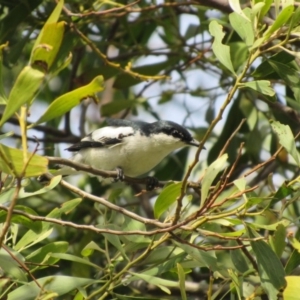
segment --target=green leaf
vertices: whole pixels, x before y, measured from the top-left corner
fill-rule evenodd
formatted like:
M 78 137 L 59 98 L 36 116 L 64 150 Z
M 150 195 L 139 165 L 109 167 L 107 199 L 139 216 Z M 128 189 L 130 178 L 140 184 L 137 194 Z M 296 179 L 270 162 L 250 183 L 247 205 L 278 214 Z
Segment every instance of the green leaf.
M 0 127 L 15 113 L 16 113 L 21 106 L 30 102 L 31 102 L 39 88 L 44 78 L 44 73 L 37 69 L 30 66 L 26 66 L 21 72 L 17 78 L 16 82 L 13 86 L 8 99 L 7 104 L 0 122 Z
M 63 115 L 64 114 L 77 105 L 85 98 L 94 97 L 94 94 L 103 90 L 103 76 L 97 76 L 88 84 L 72 91 L 65 94 L 59 97 L 52 102 L 46 111 L 42 116 L 32 127 L 37 124 L 43 123 Z
M 86 278 L 82 278 L 71 276 L 64 276 L 59 275 L 55 276 L 50 276 L 41 278 L 37 280 L 40 286 L 44 286 L 43 287 L 48 293 L 53 292 L 57 293 L 57 296 L 61 296 L 81 287 L 92 284 L 97 282 L 97 280 Z M 8 294 L 7 300 L 31 300 L 41 296 L 41 290 L 39 286 L 37 286 L 36 282 L 33 281 L 28 284 L 21 286 Z
M 236 12 L 231 13 L 229 16 L 230 23 L 233 28 L 238 34 L 248 47 L 252 46 L 254 41 L 254 37 L 255 37 L 253 28 L 252 23 L 250 20 L 251 9 L 247 8 L 243 10 L 246 16 L 247 14 L 247 18 L 244 17 Z
M 235 13 L 245 19 L 246 21 L 250 22 L 250 19 L 245 14 L 243 10 L 241 9 L 240 2 L 239 0 L 228 0 L 230 6 Z
M 185 289 L 185 275 L 184 271 L 182 267 L 178 262 L 177 264 L 177 269 L 179 281 L 179 286 L 181 295 L 181 299 L 183 300 L 187 300 L 187 297 Z
M 213 44 L 212 48 L 214 53 L 220 62 L 228 69 L 234 74 L 235 74 L 230 55 L 230 50 L 229 46 L 222 44 L 222 41 L 225 35 L 225 34 L 222 30 L 223 26 L 219 25 L 217 21 L 214 20 L 210 22 L 209 27 L 209 31 L 211 35 L 215 38 Z
M 94 252 L 94 250 L 96 250 L 102 253 L 103 252 L 105 251 L 101 249 L 98 244 L 97 244 L 93 241 L 89 242 L 81 251 L 81 255 L 85 257 L 91 256 Z
M 40 39 L 39 43 L 33 50 L 31 56 L 31 65 L 36 65 L 34 64 L 40 65 L 45 72 L 49 70 L 53 63 L 56 57 L 63 39 L 64 29 L 65 22 L 60 22 L 58 23 L 53 23 L 45 24 L 42 30 Z
M 33 53 L 38 46 L 40 44 L 41 44 L 42 39 L 47 39 L 47 37 L 45 35 L 45 29 L 47 26 L 48 25 L 52 23 L 56 23 L 58 20 L 62 10 L 64 4 L 64 0 L 59 0 L 58 2 L 57 0 L 57 4 L 55 8 L 45 23 L 36 40 L 35 41 L 33 48 L 33 52 L 31 54 L 31 58 L 33 55 Z M 32 61 L 32 57 L 30 60 Z
M 16 259 L 14 259 L 9 255 L 8 250 L 13 255 L 18 257 L 18 259 L 19 259 L 24 262 L 24 261 L 23 257 L 19 258 L 20 254 L 11 249 L 7 246 L 6 247 L 8 251 L 7 251 L 3 248 L 0 249 L 0 259 L 1 273 L 3 277 L 9 277 L 16 280 L 20 281 L 27 282 L 27 276 L 25 272 L 20 266 Z
M 47 186 L 43 187 L 43 188 L 38 190 L 34 192 L 26 192 L 24 188 L 21 188 L 18 198 L 21 199 L 25 198 L 42 194 L 46 193 L 53 189 L 58 185 L 61 180 L 61 175 L 57 176 L 56 176 L 51 179 Z
M 96 264 L 93 263 L 88 260 L 89 259 L 79 257 L 74 255 L 63 253 L 50 253 L 51 257 L 60 259 L 65 260 L 71 261 L 82 264 L 88 265 L 93 267 L 97 269 L 98 270 L 102 270 L 102 268 Z
M 31 230 L 30 230 L 24 234 L 20 240 L 18 242 L 15 247 L 15 249 L 20 251 L 30 247 L 49 237 L 51 234 L 53 230 L 53 227 L 48 230 L 44 230 L 44 227 L 42 232 L 38 234 Z
M 273 198 L 270 203 L 270 207 L 273 207 L 273 205 L 285 198 L 292 195 L 294 192 L 294 191 L 291 187 L 287 186 L 286 182 L 284 182 L 281 187 L 277 190 Z
M 171 294 L 171 291 L 166 287 L 178 287 L 178 282 L 173 281 L 153 276 L 147 274 L 139 273 L 132 273 L 134 272 L 130 273 L 134 275 L 132 278 L 125 279 L 126 283 L 129 283 L 136 280 L 141 279 L 160 288 L 163 291 L 168 294 Z
M 209 192 L 210 187 L 216 177 L 221 170 L 223 170 L 225 164 L 228 158 L 228 154 L 223 154 L 223 155 L 213 162 L 205 171 L 202 182 L 201 193 L 201 208 L 205 202 L 206 199 Z
M 213 270 L 214 271 L 220 270 L 218 268 L 216 255 L 215 254 L 213 251 L 206 252 L 202 250 L 198 249 L 186 244 L 182 244 L 175 242 L 174 242 L 176 245 L 182 249 L 188 254 L 196 261 L 200 263 L 201 265 Z
M 233 263 L 235 267 L 240 273 L 244 273 L 248 271 L 249 271 L 249 266 L 243 253 L 242 250 L 238 249 L 234 250 L 231 250 L 230 252 L 230 256 Z
M 260 20 L 265 16 L 268 11 L 269 13 L 269 10 L 272 4 L 273 4 L 273 0 L 263 0 L 262 3 L 263 1 L 264 5 L 261 10 L 259 16 Z
M 28 152 L 28 158 L 32 157 L 27 165 L 24 164 L 23 151 L 18 149 L 11 148 L 4 145 L 0 144 L 0 169 L 5 173 L 16 176 L 16 177 L 20 176 L 29 177 L 35 177 L 43 174 L 47 171 L 48 161 L 47 159 L 41 156 L 35 154 L 31 156 L 32 154 Z M 26 172 L 23 174 L 24 170 Z
M 273 235 L 269 236 L 269 241 L 271 246 L 273 250 L 280 259 L 282 254 L 283 254 L 286 244 L 286 230 L 285 226 L 282 225 L 284 224 L 279 224 L 276 229 Z
M 267 40 L 273 33 L 279 29 L 289 20 L 293 13 L 294 9 L 294 5 L 288 5 L 283 9 L 275 19 L 274 22 L 268 29 L 264 34 L 264 39 Z
M 271 125 L 273 129 L 276 133 L 279 139 L 279 142 L 294 159 L 299 168 L 300 166 L 300 156 L 297 150 L 295 143 L 293 134 L 289 126 L 281 124 L 280 122 L 271 120 Z
M 283 292 L 283 299 L 286 300 L 297 300 L 299 299 L 300 289 L 299 280 L 300 280 L 299 276 L 287 276 L 285 277 L 287 284 L 287 285 Z
M 121 253 L 125 260 L 129 261 L 129 259 L 126 254 L 121 242 L 119 236 L 113 234 L 103 233 L 103 235 L 117 250 Z M 115 229 L 114 224 L 111 224 L 105 227 L 106 228 L 111 229 Z M 100 227 L 98 226 L 97 226 L 98 228 Z
M 250 243 L 253 250 L 256 256 L 259 273 L 262 285 L 269 297 L 269 299 L 277 299 L 277 293 L 284 288 L 286 284 L 285 277 L 285 273 L 281 262 L 277 256 L 272 250 L 270 246 L 265 242 L 261 240 L 256 241 L 251 241 Z M 250 238 L 255 238 L 258 236 L 249 226 L 247 229 Z
M 154 215 L 157 220 L 167 209 L 168 209 L 170 205 L 174 203 L 181 192 L 182 182 L 178 182 L 180 183 L 172 183 L 163 189 L 162 191 L 156 200 L 155 204 L 154 205 Z
M 59 258 L 55 258 L 50 256 L 49 254 L 57 252 L 61 253 L 65 253 L 67 250 L 69 245 L 67 242 L 63 241 L 57 241 L 55 242 L 51 242 L 32 252 L 26 257 L 26 261 L 33 263 L 41 264 L 41 263 L 50 265 L 55 264 L 58 260 L 59 262 Z
M 63 203 L 61 207 L 63 211 L 65 214 L 69 214 L 72 211 L 82 202 L 82 198 L 77 198 L 70 200 Z
M 268 59 L 264 60 L 254 71 L 251 75 L 256 79 L 275 79 L 279 78 L 279 77 L 272 66 L 270 65 L 269 61 L 270 61 L 276 64 L 277 62 L 284 65 L 285 66 L 294 60 L 294 56 L 293 56 L 283 51 L 280 52 L 275 54 Z
M 122 230 L 125 231 L 133 231 L 138 230 L 147 232 L 146 228 L 145 224 L 144 224 L 126 216 L 124 216 L 124 222 L 122 226 Z M 136 243 L 142 243 L 147 244 L 151 243 L 151 238 L 141 235 L 123 235 L 119 238 L 125 243 L 123 244 L 128 245 L 129 242 Z
M 285 270 L 286 274 L 292 274 L 295 269 L 300 265 L 300 253 L 296 250 L 294 249 L 290 255 L 285 267 Z
M 280 77 L 281 78 L 286 81 L 286 83 L 292 87 L 298 87 L 300 82 L 299 77 L 299 71 L 292 68 L 288 64 L 276 61 L 274 61 L 270 59 L 268 62 L 273 69 Z
M 254 81 L 243 83 L 239 86 L 243 87 L 247 87 L 252 89 L 262 94 L 270 96 L 274 96 L 275 95 L 275 91 L 273 89 L 270 85 L 270 81 L 264 80 L 257 80 L 259 81 Z

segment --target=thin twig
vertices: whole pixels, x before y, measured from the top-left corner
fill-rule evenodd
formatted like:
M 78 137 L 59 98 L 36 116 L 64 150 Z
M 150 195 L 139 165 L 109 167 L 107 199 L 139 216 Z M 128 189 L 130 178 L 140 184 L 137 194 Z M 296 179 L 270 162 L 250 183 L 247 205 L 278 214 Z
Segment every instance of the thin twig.
M 12 259 L 16 261 L 28 274 L 40 289 L 44 289 L 43 288 L 32 274 L 29 269 L 22 261 L 18 259 L 18 257 L 13 254 L 4 244 L 2 244 L 2 248 L 10 255 Z
M 17 178 L 16 180 L 17 182 L 13 197 L 12 198 L 9 208 L 7 210 L 7 214 L 6 219 L 1 232 L 0 237 L 0 249 L 3 245 L 3 241 L 6 234 L 9 228 L 11 219 L 13 214 L 13 210 L 16 204 L 21 187 L 21 178 Z
M 240 129 L 245 122 L 246 120 L 246 118 L 244 118 L 244 120 L 243 118 L 238 126 L 231 135 L 226 142 L 224 146 L 220 152 L 218 157 L 220 157 L 224 154 L 230 143 L 234 137 Z

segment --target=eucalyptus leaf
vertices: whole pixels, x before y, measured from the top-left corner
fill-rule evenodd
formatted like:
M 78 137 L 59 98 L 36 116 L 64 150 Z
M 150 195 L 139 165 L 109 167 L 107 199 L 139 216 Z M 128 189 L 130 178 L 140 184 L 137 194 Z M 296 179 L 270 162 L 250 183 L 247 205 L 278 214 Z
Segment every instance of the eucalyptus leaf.
M 230 55 L 230 50 L 229 46 L 223 44 L 222 41 L 225 35 L 226 34 L 222 31 L 223 27 L 216 21 L 214 20 L 210 22 L 209 27 L 209 31 L 211 35 L 215 38 L 213 44 L 212 48 L 214 53 L 219 60 L 231 73 L 235 74 Z

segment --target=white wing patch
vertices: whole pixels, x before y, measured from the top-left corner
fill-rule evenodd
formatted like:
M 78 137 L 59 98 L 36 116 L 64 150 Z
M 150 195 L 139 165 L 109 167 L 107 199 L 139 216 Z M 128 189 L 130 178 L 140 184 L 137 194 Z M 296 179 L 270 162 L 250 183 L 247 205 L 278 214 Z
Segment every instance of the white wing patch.
M 90 134 L 90 135 L 82 139 L 82 141 L 91 141 L 91 140 L 104 143 L 112 139 L 121 139 L 126 136 L 132 135 L 134 133 L 134 129 L 131 127 L 117 127 L 107 126 L 109 127 L 104 127 L 96 130 Z

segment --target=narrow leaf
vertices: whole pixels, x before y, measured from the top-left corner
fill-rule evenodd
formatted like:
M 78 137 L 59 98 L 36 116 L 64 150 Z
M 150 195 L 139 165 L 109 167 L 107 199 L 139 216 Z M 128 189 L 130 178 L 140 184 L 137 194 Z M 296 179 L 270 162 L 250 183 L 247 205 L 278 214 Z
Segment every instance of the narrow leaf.
M 49 292 L 51 291 L 57 293 L 58 297 L 66 294 L 73 290 L 77 289 L 80 287 L 97 282 L 96 280 L 87 278 L 82 278 L 71 276 L 64 276 L 59 275 L 55 276 L 50 276 L 41 278 L 37 280 L 40 286 Z M 35 280 L 26 285 L 23 285 L 8 294 L 7 300 L 29 300 L 36 299 L 40 297 L 41 291 L 40 287 L 36 284 Z
M 31 102 L 39 88 L 44 78 L 44 73 L 39 70 L 34 68 L 30 66 L 26 66 L 21 72 L 18 76 L 16 81 L 12 88 L 8 99 L 7 104 L 2 117 L 0 121 L 0 127 L 16 112 L 17 112 L 20 107 L 25 104 Z
M 157 220 L 167 209 L 168 209 L 170 205 L 174 203 L 181 192 L 182 183 L 180 182 L 178 183 L 173 183 L 164 188 L 156 200 L 154 207 L 154 215 Z
M 294 10 L 294 6 L 293 5 L 289 5 L 284 8 L 275 19 L 274 22 L 268 29 L 264 34 L 264 39 L 267 40 L 273 33 L 279 29 L 289 20 L 292 15 Z
M 262 285 L 269 297 L 269 299 L 277 299 L 277 295 L 286 285 L 284 269 L 280 260 L 267 243 L 261 240 L 256 241 L 251 241 L 250 243 L 253 250 L 256 256 L 259 273 Z M 254 238 L 258 236 L 252 229 L 248 227 L 247 229 L 250 238 Z
M 219 172 L 223 169 L 226 162 L 228 158 L 228 154 L 224 154 L 211 164 L 205 171 L 205 173 L 202 181 L 201 196 L 201 206 L 203 205 L 206 199 L 210 189 L 211 185 Z
M 103 90 L 103 76 L 96 76 L 90 83 L 86 85 L 63 95 L 54 100 L 48 108 L 47 110 L 42 116 L 36 123 L 37 124 L 45 122 L 61 116 L 77 105 L 85 98 L 94 97 L 94 94 Z
M 52 65 L 60 48 L 62 41 L 64 32 L 64 28 L 65 22 L 60 22 L 56 23 L 45 24 L 42 30 L 43 34 L 40 39 L 40 43 L 33 49 L 31 59 L 31 64 L 41 64 L 47 72 Z
M 178 262 L 177 264 L 177 269 L 179 281 L 179 286 L 181 294 L 181 299 L 183 300 L 187 300 L 187 297 L 185 289 L 185 275 L 184 271 L 182 267 Z

